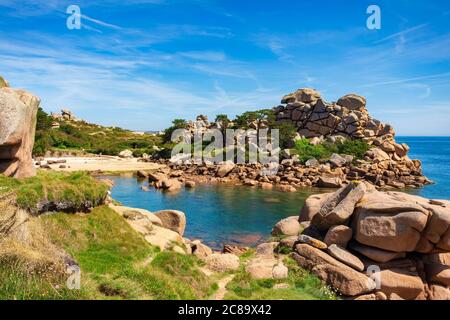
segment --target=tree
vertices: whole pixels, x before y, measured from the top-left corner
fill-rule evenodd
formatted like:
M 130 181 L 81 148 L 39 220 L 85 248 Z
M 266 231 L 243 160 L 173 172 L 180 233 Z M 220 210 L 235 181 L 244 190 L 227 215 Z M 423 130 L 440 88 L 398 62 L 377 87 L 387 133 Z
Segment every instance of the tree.
M 172 133 L 176 130 L 179 129 L 186 129 L 188 126 L 187 121 L 183 119 L 174 119 L 172 122 L 172 126 L 164 130 L 163 139 L 163 141 L 167 143 L 171 142 Z
M 50 129 L 51 129 L 52 122 L 52 118 L 40 107 L 39 107 L 37 112 L 36 125 L 36 131 L 44 131 Z
M 217 123 L 223 124 L 222 125 L 223 127 L 227 127 L 231 121 L 230 120 L 226 114 L 220 114 L 216 116 L 215 121 Z

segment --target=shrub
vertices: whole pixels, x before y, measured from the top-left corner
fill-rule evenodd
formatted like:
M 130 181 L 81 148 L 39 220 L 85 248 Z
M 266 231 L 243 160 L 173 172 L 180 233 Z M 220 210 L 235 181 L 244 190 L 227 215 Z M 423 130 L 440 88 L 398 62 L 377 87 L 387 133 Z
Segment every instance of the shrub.
M 362 159 L 365 153 L 372 147 L 362 140 L 346 140 L 343 142 L 334 143 L 324 142 L 320 144 L 314 145 L 310 144 L 309 139 L 304 138 L 296 141 L 294 149 L 291 149 L 293 153 L 298 155 L 301 163 L 305 163 L 308 159 L 315 158 L 318 160 L 328 160 L 333 153 L 350 155 L 358 159 Z
M 372 147 L 364 141 L 362 140 L 347 140 L 342 143 L 337 144 L 339 154 L 346 154 L 351 155 L 358 159 L 362 159 L 367 151 Z
M 300 161 L 303 163 L 312 158 L 317 158 L 315 159 L 322 160 L 328 158 L 331 156 L 330 150 L 323 144 L 314 145 L 310 144 L 309 139 L 303 139 L 297 140 L 295 144 L 294 151 L 299 157 Z

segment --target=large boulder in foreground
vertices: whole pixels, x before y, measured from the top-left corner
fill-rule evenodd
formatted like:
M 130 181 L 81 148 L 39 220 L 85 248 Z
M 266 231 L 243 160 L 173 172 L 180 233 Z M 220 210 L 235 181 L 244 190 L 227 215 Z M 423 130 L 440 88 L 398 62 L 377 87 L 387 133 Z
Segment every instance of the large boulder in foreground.
M 385 293 L 388 297 L 392 294 L 395 294 L 404 299 L 411 300 L 416 299 L 420 296 L 424 294 L 424 284 L 421 279 L 416 272 L 408 270 L 401 268 L 393 268 L 389 269 L 383 270 L 379 273 L 379 277 L 381 284 L 381 291 Z
M 7 176 L 22 178 L 34 176 L 36 173 L 32 158 L 32 152 L 34 144 L 37 111 L 40 103 L 40 99 L 28 92 L 23 90 L 9 88 L 3 79 L 0 88 L 0 172 Z
M 326 230 L 335 225 L 345 224 L 353 214 L 356 205 L 364 195 L 366 190 L 366 185 L 363 183 L 350 183 L 331 195 L 327 197 L 326 201 L 324 201 L 318 213 L 313 216 L 312 220 L 312 224 L 321 230 Z
M 160 211 L 154 212 L 154 215 L 160 219 L 162 223 L 162 227 L 169 229 L 176 232 L 181 236 L 185 235 L 184 234 L 185 229 L 186 225 L 186 218 L 184 213 L 180 211 L 176 210 L 162 210 Z
M 376 283 L 364 274 L 359 272 L 334 258 L 321 250 L 313 247 L 307 244 L 296 244 L 296 253 L 293 254 L 293 257 L 301 267 L 308 269 L 322 280 L 336 289 L 342 294 L 346 296 L 355 296 L 371 292 L 376 288 Z
M 385 193 L 375 191 L 365 194 L 364 200 L 358 206 L 355 211 L 355 215 L 353 223 L 354 237 L 360 243 L 369 246 L 393 252 L 411 252 L 415 250 L 428 221 L 429 211 L 425 209 L 417 203 L 401 201 Z
M 280 247 L 296 247 L 293 256 L 300 266 L 310 271 L 343 295 L 360 300 L 378 300 L 382 294 L 383 299 L 396 300 L 433 300 L 450 299 L 450 201 L 446 200 L 429 199 L 399 192 L 379 192 L 369 183 L 351 183 L 333 193 L 310 196 L 306 201 L 299 218 L 301 222 L 302 232 L 299 236 L 288 236 L 280 241 Z M 374 281 L 379 285 L 374 293 Z

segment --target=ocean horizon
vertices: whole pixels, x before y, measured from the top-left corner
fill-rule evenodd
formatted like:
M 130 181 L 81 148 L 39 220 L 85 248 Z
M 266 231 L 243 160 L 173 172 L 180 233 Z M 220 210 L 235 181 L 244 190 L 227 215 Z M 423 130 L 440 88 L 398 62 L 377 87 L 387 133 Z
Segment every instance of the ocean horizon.
M 410 193 L 414 193 L 424 197 L 436 199 L 450 199 L 450 136 L 397 136 L 396 139 L 399 143 L 404 143 L 408 144 L 410 148 L 409 155 L 410 159 L 416 159 L 421 161 L 424 175 L 433 180 L 434 184 L 426 186 L 420 189 L 414 190 Z

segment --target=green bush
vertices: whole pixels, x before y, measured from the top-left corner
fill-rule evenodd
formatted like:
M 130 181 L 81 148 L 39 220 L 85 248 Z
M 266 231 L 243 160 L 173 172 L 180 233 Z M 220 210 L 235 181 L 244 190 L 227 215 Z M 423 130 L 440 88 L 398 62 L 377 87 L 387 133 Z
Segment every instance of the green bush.
M 308 139 L 304 138 L 303 139 L 297 140 L 293 149 L 292 150 L 293 154 L 297 154 L 301 163 L 305 163 L 308 159 L 314 158 L 318 160 L 328 160 L 334 152 L 343 155 L 350 155 L 357 159 L 361 159 L 365 156 L 363 155 L 372 147 L 362 140 L 346 140 L 343 142 L 334 143 L 326 142 L 320 143 L 322 144 L 312 145 Z
M 351 155 L 358 159 L 362 159 L 367 151 L 372 147 L 364 141 L 362 140 L 346 140 L 342 143 L 337 144 L 339 154 L 346 154 Z
M 326 159 L 330 157 L 331 155 L 330 149 L 325 145 L 323 144 L 314 145 L 310 144 L 309 139 L 301 139 L 296 141 L 294 149 L 294 153 L 296 153 L 299 157 L 300 162 L 303 163 L 312 158 L 320 160 Z

